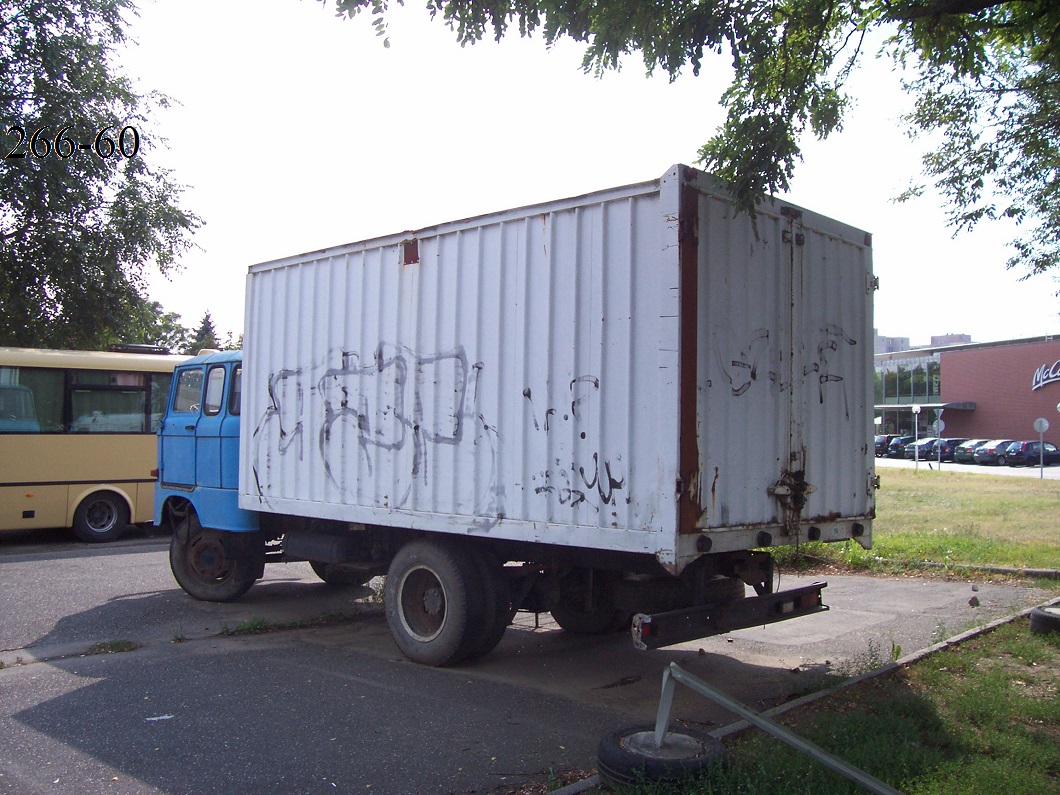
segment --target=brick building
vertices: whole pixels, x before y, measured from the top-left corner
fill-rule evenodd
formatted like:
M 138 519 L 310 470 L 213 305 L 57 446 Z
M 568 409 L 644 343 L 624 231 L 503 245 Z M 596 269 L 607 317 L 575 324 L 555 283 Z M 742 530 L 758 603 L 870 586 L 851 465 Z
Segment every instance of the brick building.
M 876 425 L 878 433 L 913 433 L 914 416 L 918 416 L 919 435 L 937 435 L 934 423 L 941 418 L 944 424 L 942 435 L 947 437 L 1037 439 L 1032 423 L 1041 416 L 1047 419 L 1051 427 L 1045 434 L 1046 440 L 1060 444 L 1060 335 L 997 342 L 953 345 L 876 355 Z M 913 405 L 922 407 L 919 416 L 912 412 Z

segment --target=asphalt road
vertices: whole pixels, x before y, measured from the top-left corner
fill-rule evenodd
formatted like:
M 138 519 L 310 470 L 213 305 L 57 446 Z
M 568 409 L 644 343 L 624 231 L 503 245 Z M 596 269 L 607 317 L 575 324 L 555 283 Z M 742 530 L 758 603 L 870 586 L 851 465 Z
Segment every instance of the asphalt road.
M 947 636 L 1045 601 L 1045 592 L 1004 584 L 862 577 L 828 577 L 827 613 L 651 652 L 636 652 L 626 636 L 572 637 L 559 630 L 547 616 L 521 615 L 494 653 L 472 665 L 443 671 L 414 665 L 402 658 L 389 636 L 378 600 L 368 588 L 340 592 L 319 583 L 306 564 L 277 565 L 237 604 L 197 603 L 178 589 L 168 571 L 165 538 L 140 537 L 111 546 L 85 546 L 51 538 L 44 544 L 0 542 L 0 793 L 303 793 L 330 792 L 409 793 L 486 793 L 565 769 L 594 767 L 596 742 L 609 729 L 655 717 L 662 671 L 671 660 L 757 709 L 766 709 L 844 675 L 887 661 L 897 646 L 905 655 Z M 679 691 L 673 717 L 711 730 L 731 723 L 733 717 L 696 694 Z M 249 622 L 275 624 L 316 619 L 331 613 L 346 616 L 340 622 L 254 635 L 223 635 Z M 91 655 L 92 645 L 121 640 L 142 644 L 132 652 Z M 780 587 L 794 587 L 805 580 L 783 576 Z

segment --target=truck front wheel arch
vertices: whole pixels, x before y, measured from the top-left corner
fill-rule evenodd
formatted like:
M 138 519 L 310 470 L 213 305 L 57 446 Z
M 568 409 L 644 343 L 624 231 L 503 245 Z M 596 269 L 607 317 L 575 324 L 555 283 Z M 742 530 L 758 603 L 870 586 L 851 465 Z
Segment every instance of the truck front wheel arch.
M 232 601 L 242 596 L 261 575 L 261 566 L 257 561 L 254 552 L 255 543 L 261 543 L 258 534 L 246 534 L 254 538 L 236 539 L 226 537 L 236 535 L 202 527 L 195 512 L 189 511 L 172 536 L 170 546 L 170 565 L 175 578 L 183 590 L 198 600 L 217 602 Z

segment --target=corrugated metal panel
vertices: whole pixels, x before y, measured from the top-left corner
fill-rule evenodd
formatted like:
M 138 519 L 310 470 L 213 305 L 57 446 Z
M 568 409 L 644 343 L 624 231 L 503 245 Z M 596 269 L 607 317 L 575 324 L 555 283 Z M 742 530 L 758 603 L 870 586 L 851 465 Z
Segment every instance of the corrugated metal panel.
M 870 293 L 871 252 L 864 234 L 827 219 L 765 207 L 755 220 L 734 214 L 726 197 L 706 175 L 676 166 L 660 180 L 255 265 L 248 280 L 244 404 L 240 506 L 351 521 L 654 554 L 678 569 L 702 551 L 704 529 L 715 551 L 755 546 L 755 529 L 793 525 L 769 490 L 795 471 L 813 486 L 800 519 L 871 515 Z
M 749 528 L 771 532 L 777 544 L 796 540 L 784 531 L 843 517 L 864 519 L 872 514 L 871 389 L 871 251 L 864 233 L 797 209 L 765 206 L 754 221 L 747 217 L 733 218 L 729 204 L 704 192 L 699 207 L 699 440 L 701 457 L 700 526 L 713 529 Z M 804 477 L 809 486 L 800 516 L 792 518 L 774 493 L 778 486 L 790 488 Z M 821 528 L 825 539 L 834 528 Z M 748 544 L 746 534 L 736 548 Z
M 676 247 L 664 238 L 677 233 L 666 221 L 657 182 L 286 259 L 253 267 L 248 286 L 244 406 L 253 435 L 246 434 L 241 504 L 323 517 L 653 552 L 658 542 L 649 529 L 673 539 L 676 375 L 659 378 L 670 351 L 660 351 L 660 340 L 676 340 L 676 314 L 669 310 L 677 277 Z

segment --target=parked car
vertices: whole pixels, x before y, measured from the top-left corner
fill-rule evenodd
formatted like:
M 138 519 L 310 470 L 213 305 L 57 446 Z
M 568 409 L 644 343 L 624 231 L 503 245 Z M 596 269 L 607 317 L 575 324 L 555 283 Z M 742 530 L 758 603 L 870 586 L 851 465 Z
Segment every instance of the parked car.
M 974 453 L 973 457 L 976 464 L 985 465 L 1005 465 L 1007 461 L 1006 457 L 1007 449 L 1013 440 L 1007 440 L 1000 439 L 989 441 L 980 446 Z
M 875 435 L 875 457 L 885 457 L 888 453 L 889 444 L 895 439 L 900 437 L 896 434 L 888 434 L 884 435 Z
M 931 450 L 936 438 L 934 437 L 926 437 L 910 443 L 906 445 L 904 452 L 904 458 L 912 460 L 931 460 Z
M 1060 464 L 1060 450 L 1050 442 L 1044 442 L 1044 455 L 1041 454 L 1039 440 L 1031 441 L 1016 441 L 1009 445 L 1005 454 L 1009 466 L 1039 466 L 1040 460 L 1046 465 Z
M 934 444 L 931 451 L 931 457 L 937 460 L 946 461 L 955 461 L 955 452 L 958 446 L 968 440 L 965 438 L 940 438 Z
M 957 463 L 969 464 L 974 463 L 974 451 L 989 440 L 983 439 L 972 439 L 958 445 L 954 453 L 954 461 Z
M 905 446 L 915 440 L 915 436 L 910 435 L 908 436 L 900 436 L 892 440 L 888 446 L 887 457 L 894 458 L 903 458 Z

